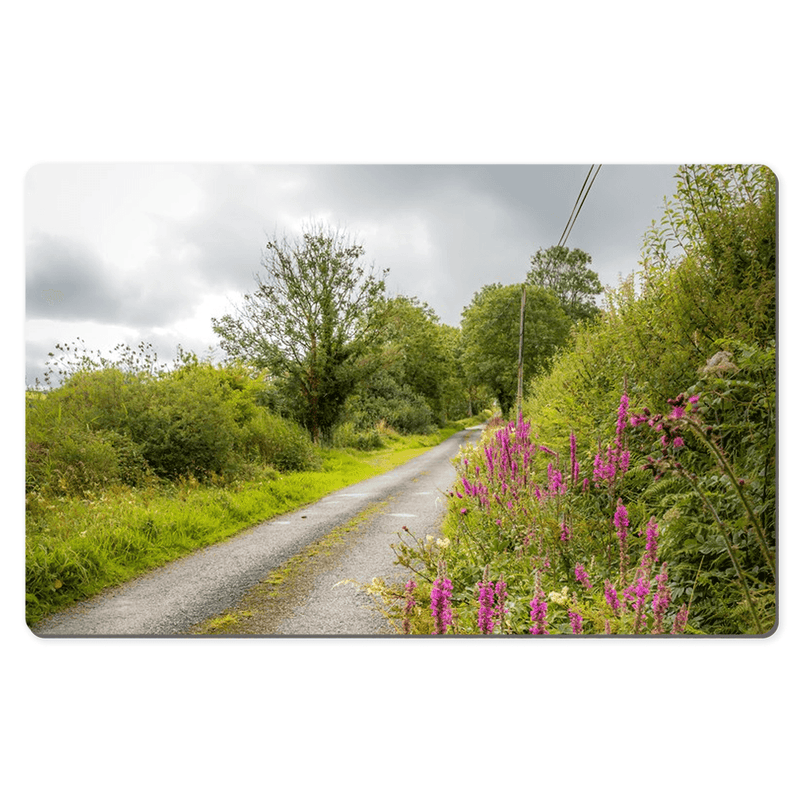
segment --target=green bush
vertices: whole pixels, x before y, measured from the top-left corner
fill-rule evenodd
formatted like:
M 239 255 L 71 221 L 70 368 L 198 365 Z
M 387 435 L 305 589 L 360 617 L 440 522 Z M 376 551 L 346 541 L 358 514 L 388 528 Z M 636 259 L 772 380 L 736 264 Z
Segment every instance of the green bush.
M 256 459 L 281 471 L 300 471 L 317 469 L 321 464 L 317 450 L 314 446 L 307 431 L 298 424 L 273 414 L 262 408 L 257 408 L 252 416 L 243 427 L 240 436 L 245 455 L 250 459 Z
M 363 451 L 374 450 L 383 447 L 384 443 L 381 434 L 375 427 L 368 430 L 357 430 L 353 421 L 349 421 L 340 424 L 333 430 L 332 443 L 335 448 L 350 448 Z

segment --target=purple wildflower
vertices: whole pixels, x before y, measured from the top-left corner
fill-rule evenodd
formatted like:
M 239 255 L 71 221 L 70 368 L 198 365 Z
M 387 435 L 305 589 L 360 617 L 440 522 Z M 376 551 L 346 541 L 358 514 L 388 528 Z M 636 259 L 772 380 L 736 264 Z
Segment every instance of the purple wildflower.
M 676 616 L 672 630 L 672 634 L 682 634 L 688 621 L 688 607 L 683 603 Z
M 434 621 L 434 634 L 445 634 L 449 625 L 452 624 L 452 610 L 451 606 L 452 588 L 452 582 L 446 577 L 443 562 L 439 564 L 439 576 L 435 579 L 431 591 L 431 610 Z
M 606 603 L 616 612 L 620 607 L 620 602 L 617 591 L 611 582 L 606 578 L 604 586 Z
M 629 521 L 626 508 L 618 498 L 616 509 L 613 520 L 620 542 L 624 542 L 627 536 L 627 530 L 629 526 Z
M 495 600 L 495 592 L 494 587 L 491 581 L 481 581 L 479 584 L 479 601 L 478 624 L 480 630 L 482 634 L 491 634 L 494 628 L 493 613 L 493 608 Z
M 568 613 L 572 629 L 572 634 L 582 634 L 582 625 L 583 619 L 581 615 L 576 611 L 569 609 Z
M 530 629 L 530 633 L 536 635 L 548 634 L 547 628 L 546 617 L 548 604 L 545 600 L 545 595 L 541 588 L 541 578 L 537 575 L 536 588 L 533 598 L 530 603 L 531 610 L 530 615 L 533 624 Z
M 650 582 L 641 575 L 639 575 L 636 585 L 633 588 L 633 593 L 635 597 L 634 604 L 634 609 L 636 613 L 636 617 L 634 625 L 634 633 L 638 633 L 642 618 L 643 613 L 645 606 L 645 599 L 650 593 Z
M 502 621 L 507 611 L 505 605 L 508 595 L 507 586 L 502 577 L 495 583 L 495 608 L 494 610 L 495 616 L 502 626 Z
M 584 588 L 592 590 L 593 586 L 589 579 L 588 575 L 583 565 L 577 562 L 574 572 L 576 580 L 578 580 Z
M 570 437 L 570 468 L 573 485 L 577 483 L 579 474 L 580 466 L 577 457 L 577 447 L 576 438 L 574 432 L 571 432 Z
M 685 415 L 685 408 L 682 406 L 675 406 L 670 414 L 670 418 L 675 420 L 680 419 Z
M 667 566 L 664 562 L 660 573 L 655 578 L 657 589 L 652 604 L 654 616 L 653 633 L 658 634 L 663 633 L 663 620 L 671 600 L 671 593 L 667 583 L 668 578 L 667 573 Z
M 621 438 L 623 430 L 626 427 L 629 404 L 629 399 L 626 394 L 623 394 L 620 399 L 620 404 L 618 409 L 618 413 L 616 429 L 616 440 L 618 445 L 621 445 Z
M 657 562 L 658 534 L 658 527 L 655 518 L 651 517 L 646 528 L 646 541 L 645 552 L 653 565 Z
M 561 533 L 560 540 L 564 542 L 568 542 L 571 537 L 571 533 L 565 522 L 561 522 Z
M 678 448 L 683 447 L 685 443 L 682 437 L 676 436 L 673 440 L 673 447 L 677 449 Z

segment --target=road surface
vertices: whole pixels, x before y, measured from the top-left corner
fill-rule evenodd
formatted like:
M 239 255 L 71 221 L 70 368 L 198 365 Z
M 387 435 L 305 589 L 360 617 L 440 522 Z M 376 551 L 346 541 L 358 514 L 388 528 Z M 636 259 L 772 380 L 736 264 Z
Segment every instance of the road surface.
M 416 536 L 438 533 L 445 507 L 441 496 L 451 487 L 456 474 L 451 462 L 462 444 L 480 437 L 479 426 L 456 434 L 438 446 L 391 471 L 342 489 L 312 504 L 250 528 L 228 540 L 203 549 L 49 617 L 32 629 L 38 637 L 174 636 L 211 632 L 206 621 L 223 615 L 232 621 L 244 609 L 248 610 L 235 625 L 215 629 L 225 634 L 371 636 L 394 632 L 365 593 L 345 580 L 367 585 L 375 577 L 399 576 L 390 544 L 398 541 L 397 534 L 405 524 Z M 264 581 L 300 553 L 301 563 L 281 588 L 278 599 L 265 600 Z M 320 541 L 326 544 L 317 554 L 308 554 Z

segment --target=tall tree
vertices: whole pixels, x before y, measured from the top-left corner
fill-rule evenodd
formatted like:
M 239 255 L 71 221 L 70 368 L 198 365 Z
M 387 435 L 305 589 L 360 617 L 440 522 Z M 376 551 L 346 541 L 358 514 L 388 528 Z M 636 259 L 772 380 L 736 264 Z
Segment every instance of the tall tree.
M 462 328 L 463 342 L 462 361 L 467 381 L 473 385 L 485 385 L 496 397 L 504 415 L 509 416 L 516 398 L 518 369 L 520 305 L 522 284 L 505 286 L 491 283 L 476 293 L 470 305 L 462 312 Z M 557 349 L 566 342 L 571 323 L 552 293 L 540 287 L 528 287 L 525 311 L 525 334 L 523 354 L 524 373 L 526 380 L 543 372 Z
M 591 256 L 579 249 L 569 249 L 563 246 L 555 246 L 545 249 L 540 248 L 535 255 L 531 257 L 531 268 L 527 276 L 528 283 L 548 289 L 556 295 L 566 314 L 575 322 L 594 317 L 599 311 L 592 299 L 603 291 L 598 274 L 587 266 L 592 263 Z
M 220 338 L 222 347 L 229 356 L 247 361 L 270 372 L 295 407 L 298 418 L 310 431 L 315 441 L 328 437 L 344 403 L 353 388 L 364 365 L 361 359 L 380 330 L 379 300 L 384 296 L 386 269 L 379 275 L 362 264 L 364 248 L 343 231 L 318 224 L 310 224 L 297 239 L 268 240 L 262 260 L 264 273 L 255 275 L 257 289 L 246 296 L 235 314 L 212 320 L 213 328 Z

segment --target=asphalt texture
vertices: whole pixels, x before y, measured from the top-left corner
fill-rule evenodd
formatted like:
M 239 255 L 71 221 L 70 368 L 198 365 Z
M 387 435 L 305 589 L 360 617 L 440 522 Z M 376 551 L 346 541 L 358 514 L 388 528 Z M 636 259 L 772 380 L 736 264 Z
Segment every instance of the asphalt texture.
M 225 632 L 236 635 L 319 636 L 375 636 L 395 632 L 358 584 L 367 585 L 377 576 L 390 580 L 403 578 L 391 546 L 404 524 L 415 536 L 438 535 L 445 509 L 443 496 L 455 480 L 455 469 L 451 462 L 461 446 L 480 437 L 480 426 L 459 432 L 427 452 L 386 473 L 339 490 L 314 503 L 252 527 L 230 539 L 205 548 L 51 616 L 32 629 L 39 637 L 149 637 L 191 635 L 202 631 L 203 623 L 248 602 L 267 576 L 335 531 L 346 531 L 326 558 L 309 559 L 305 575 L 296 575 L 292 582 L 294 589 L 276 611 L 274 604 L 269 614 L 250 601 L 246 624 Z

